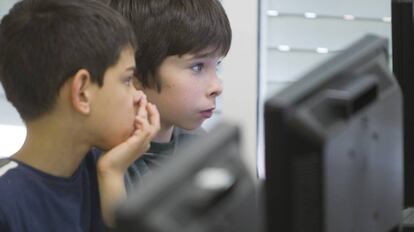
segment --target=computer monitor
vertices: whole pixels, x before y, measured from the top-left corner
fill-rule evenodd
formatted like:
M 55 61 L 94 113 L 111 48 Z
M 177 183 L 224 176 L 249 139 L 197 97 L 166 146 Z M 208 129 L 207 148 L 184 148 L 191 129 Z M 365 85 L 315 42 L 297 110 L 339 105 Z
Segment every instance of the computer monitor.
M 404 124 L 404 202 L 405 207 L 414 206 L 414 21 L 413 0 L 392 0 L 392 55 L 393 71 L 401 87 L 403 95 L 404 114 L 403 118 Z
M 237 126 L 225 122 L 221 122 L 205 135 L 188 144 L 179 152 L 144 184 L 133 192 L 126 201 L 121 204 L 116 214 L 117 231 L 132 232 L 138 231 L 153 232 L 253 232 L 260 231 L 260 220 L 259 202 L 257 198 L 256 184 L 244 164 L 241 155 L 240 132 Z
M 403 196 L 402 125 L 402 98 L 400 89 L 389 68 L 388 58 L 387 40 L 373 35 L 366 35 L 348 48 L 306 74 L 299 80 L 265 101 L 265 156 L 266 176 L 265 183 L 267 224 L 269 232 L 279 231 L 288 232 L 380 232 L 397 231 L 402 216 Z

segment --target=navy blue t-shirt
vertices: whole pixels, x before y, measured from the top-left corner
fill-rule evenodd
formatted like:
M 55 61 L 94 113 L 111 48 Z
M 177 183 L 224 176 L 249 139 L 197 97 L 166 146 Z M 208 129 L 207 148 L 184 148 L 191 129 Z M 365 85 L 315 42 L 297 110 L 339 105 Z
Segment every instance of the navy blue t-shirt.
M 87 232 L 104 231 L 104 227 L 101 214 L 96 168 L 97 152 L 92 151 L 88 153 L 78 169 L 72 177 L 66 178 L 54 176 L 45 173 L 12 159 L 0 160 L 0 231 L 3 232 L 70 232 Z

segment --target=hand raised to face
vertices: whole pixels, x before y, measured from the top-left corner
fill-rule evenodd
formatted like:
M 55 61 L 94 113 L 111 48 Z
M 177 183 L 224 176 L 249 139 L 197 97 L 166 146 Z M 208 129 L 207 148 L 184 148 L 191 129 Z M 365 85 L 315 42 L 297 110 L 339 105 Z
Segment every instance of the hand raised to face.
M 98 161 L 98 171 L 111 172 L 124 173 L 129 166 L 149 149 L 150 143 L 160 129 L 160 118 L 158 110 L 154 104 L 147 102 L 145 94 L 140 100 L 134 123 L 134 131 L 128 139 L 105 153 Z

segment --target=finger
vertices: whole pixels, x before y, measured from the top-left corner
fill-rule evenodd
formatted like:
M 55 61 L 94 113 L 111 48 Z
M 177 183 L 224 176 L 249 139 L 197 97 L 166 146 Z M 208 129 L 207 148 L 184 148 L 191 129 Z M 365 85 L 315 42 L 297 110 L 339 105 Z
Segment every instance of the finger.
M 159 129 L 160 125 L 160 116 L 158 111 L 156 107 L 157 106 L 151 103 L 148 103 L 147 107 L 147 111 L 149 116 L 148 120 L 150 125 L 151 125 L 157 128 L 157 130 Z
M 147 100 L 145 95 L 143 95 L 139 103 L 139 106 L 137 114 L 138 117 L 146 119 L 148 115 L 147 111 L 146 107 L 147 109 Z
M 157 134 L 160 128 L 159 127 L 159 123 L 158 121 L 155 125 L 151 125 L 148 121 L 148 120 L 141 119 L 137 119 L 135 125 L 137 129 L 134 133 L 138 136 L 143 137 L 146 139 L 152 140 Z
M 136 131 L 133 136 L 132 136 L 126 141 L 129 147 L 133 150 L 135 150 L 135 154 L 137 151 L 138 153 L 146 151 L 147 147 L 148 149 L 148 144 L 150 143 L 152 138 L 152 133 L 151 135 L 150 130 L 146 129 L 150 126 L 144 124 L 146 123 L 144 121 L 142 128 L 145 128 Z
M 134 124 L 135 126 L 138 131 L 135 133 L 140 133 L 138 132 L 145 130 L 143 131 L 148 130 L 149 126 L 149 123 L 147 119 L 136 116 Z

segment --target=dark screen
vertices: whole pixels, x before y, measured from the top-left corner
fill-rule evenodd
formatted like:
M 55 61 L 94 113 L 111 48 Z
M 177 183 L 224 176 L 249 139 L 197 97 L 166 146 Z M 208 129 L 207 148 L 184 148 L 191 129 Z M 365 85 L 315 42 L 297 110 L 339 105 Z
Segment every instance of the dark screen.
M 414 40 L 413 4 L 413 0 L 392 0 L 392 47 L 393 71 L 402 89 L 404 105 L 404 189 L 404 203 L 405 207 L 414 206 L 414 121 Z
M 402 160 L 402 98 L 400 89 L 389 67 L 387 40 L 373 35 L 367 35 L 354 43 L 344 51 L 304 75 L 296 82 L 268 99 L 265 104 L 265 119 L 266 211 L 268 231 L 301 232 L 381 232 L 396 231 L 401 220 L 403 195 Z
M 128 199 L 120 206 L 116 214 L 118 231 L 133 232 L 137 231 L 156 232 L 231 232 L 235 231 L 244 232 L 260 231 L 258 203 L 256 188 L 253 179 L 242 161 L 239 127 L 228 123 L 220 123 L 208 133 L 196 139 L 185 146 L 152 176 L 140 187 L 130 194 Z

